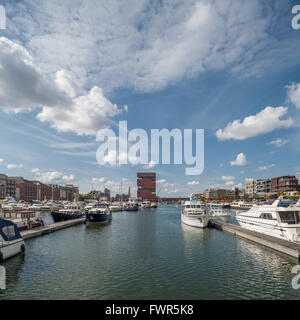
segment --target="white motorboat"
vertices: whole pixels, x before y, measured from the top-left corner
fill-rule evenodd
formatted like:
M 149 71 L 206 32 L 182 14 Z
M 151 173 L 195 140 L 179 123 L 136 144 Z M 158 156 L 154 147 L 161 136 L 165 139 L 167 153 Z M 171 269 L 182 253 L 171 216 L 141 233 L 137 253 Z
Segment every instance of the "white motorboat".
M 21 236 L 19 231 L 17 225 L 15 224 L 11 221 L 0 218 L 0 262 L 1 262 L 15 255 L 20 253 L 25 252 L 25 246 L 24 241 Z
M 206 206 L 201 204 L 201 201 L 197 200 L 189 200 L 184 203 L 182 207 L 181 218 L 181 222 L 187 225 L 194 227 L 203 228 L 207 227 L 210 219 L 209 210 Z
M 123 210 L 123 205 L 120 203 L 114 202 L 116 203 L 112 203 L 109 207 L 109 208 L 111 212 L 119 212 Z
M 144 201 L 140 203 L 140 206 L 142 209 L 151 208 L 151 202 L 147 200 L 144 200 Z
M 252 207 L 249 211 L 237 213 L 236 218 L 241 227 L 258 232 L 272 236 L 282 239 L 294 242 L 300 242 L 300 206 L 295 206 L 283 207 L 279 206 L 280 200 L 278 199 L 271 204 L 257 205 Z

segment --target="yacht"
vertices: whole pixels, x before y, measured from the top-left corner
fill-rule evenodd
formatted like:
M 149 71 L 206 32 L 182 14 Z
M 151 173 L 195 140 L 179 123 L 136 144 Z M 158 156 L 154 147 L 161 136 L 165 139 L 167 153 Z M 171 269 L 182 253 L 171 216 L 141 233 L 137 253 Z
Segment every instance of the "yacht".
M 54 222 L 59 222 L 69 220 L 82 218 L 85 211 L 77 204 L 75 203 L 70 203 L 72 204 L 65 205 L 64 208 L 60 209 L 55 209 L 51 210 L 51 214 L 53 218 Z
M 284 207 L 280 206 L 280 200 L 278 199 L 271 204 L 257 205 L 252 207 L 249 211 L 245 212 L 241 212 L 236 214 L 236 218 L 241 227 L 258 232 L 272 236 L 282 239 L 294 242 L 300 242 L 300 206 L 294 206 Z
M 150 206 L 152 207 L 150 208 L 157 208 L 157 202 L 153 201 L 152 201 Z
M 142 209 L 151 208 L 151 202 L 147 200 L 143 200 L 145 201 L 141 202 L 140 206 Z
M 138 211 L 139 207 L 137 203 L 133 200 L 130 200 L 127 204 L 125 208 L 125 211 Z
M 17 225 L 19 231 L 22 231 L 44 226 L 44 222 L 43 221 L 39 216 L 37 212 L 31 211 L 27 211 L 23 210 L 25 211 L 9 211 L 3 212 L 3 217 L 4 219 L 12 221 L 13 223 Z
M 29 210 L 42 211 L 48 211 L 50 210 L 50 206 L 48 206 L 42 203 L 33 203 L 32 205 L 28 207 Z
M 185 201 L 182 207 L 181 216 L 181 222 L 187 225 L 194 227 L 203 228 L 207 227 L 210 219 L 209 210 L 209 208 L 204 205 L 201 204 L 201 201 L 197 200 L 187 200 L 189 201 Z
M 21 236 L 19 231 L 17 225 L 15 224 L 11 221 L 1 218 L 0 219 L 0 262 L 1 262 L 7 259 L 20 253 L 25 252 L 25 246 L 24 241 Z
M 86 213 L 86 217 L 85 224 L 89 225 L 100 224 L 108 224 L 112 219 L 112 214 L 108 205 L 109 204 L 104 204 L 98 203 L 100 204 L 95 204 L 92 209 L 91 209 Z
M 112 203 L 109 207 L 109 208 L 111 212 L 118 212 L 123 210 L 123 205 L 120 203 L 114 202 L 116 203 Z
M 229 220 L 231 216 L 231 212 L 227 211 L 229 210 L 224 210 L 224 208 L 220 207 L 215 207 L 208 205 L 210 217 L 210 221 L 213 225 L 216 220 L 220 220 L 223 222 L 229 222 Z

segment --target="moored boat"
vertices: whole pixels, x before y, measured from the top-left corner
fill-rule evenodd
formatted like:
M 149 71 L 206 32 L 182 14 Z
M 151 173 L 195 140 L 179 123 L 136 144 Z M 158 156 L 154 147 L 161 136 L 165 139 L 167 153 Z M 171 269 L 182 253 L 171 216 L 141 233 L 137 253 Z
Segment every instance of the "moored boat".
M 281 200 L 277 199 L 276 201 L 271 204 L 257 205 L 252 207 L 249 211 L 237 213 L 236 218 L 241 227 L 261 233 L 276 237 L 282 239 L 294 242 L 300 242 L 300 207 L 294 206 L 283 207 L 279 205 Z
M 112 203 L 109 207 L 110 211 L 113 212 L 119 212 L 123 210 L 123 208 L 122 204 L 118 203 Z
M 3 217 L 4 219 L 12 221 L 13 223 L 17 225 L 19 231 L 21 231 L 33 229 L 39 227 L 44 226 L 44 222 L 43 221 L 36 212 L 32 211 L 27 211 L 23 210 L 25 211 L 7 211 L 3 212 Z
M 78 205 L 75 203 L 73 204 L 69 204 L 65 206 L 64 207 L 64 208 L 57 210 L 51 210 L 51 214 L 53 218 L 54 222 L 58 222 L 65 221 L 69 220 L 82 218 L 85 211 Z
M 7 259 L 20 253 L 25 252 L 25 246 L 24 241 L 21 236 L 19 231 L 17 225 L 11 221 L 6 219 L 0 218 L 0 262 L 1 262 Z
M 209 210 L 206 206 L 201 204 L 201 201 L 197 200 L 188 200 L 183 204 L 181 214 L 181 222 L 192 227 L 203 228 L 207 227 L 210 219 Z
M 138 211 L 139 207 L 137 203 L 133 200 L 130 200 L 127 204 L 125 208 L 125 211 Z
M 101 203 L 93 206 L 93 208 L 89 210 L 86 214 L 86 217 L 85 224 L 90 225 L 104 224 L 108 224 L 112 219 L 112 214 L 107 204 L 101 204 Z

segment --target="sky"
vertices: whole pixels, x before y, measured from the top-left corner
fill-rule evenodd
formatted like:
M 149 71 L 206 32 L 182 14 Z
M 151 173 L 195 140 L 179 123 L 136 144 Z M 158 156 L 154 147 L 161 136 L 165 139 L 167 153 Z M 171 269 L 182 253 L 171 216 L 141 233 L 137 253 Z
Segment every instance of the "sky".
M 157 195 L 164 197 L 187 196 L 210 187 L 223 188 L 244 187 L 246 178 L 268 178 L 284 175 L 294 175 L 300 168 L 300 30 L 292 29 L 292 8 L 298 1 L 276 0 L 272 1 L 258 0 L 188 0 L 184 1 L 142 0 L 93 0 L 11 1 L 0 0 L 6 11 L 6 29 L 0 29 L 0 173 L 53 183 L 78 185 L 81 193 L 96 189 L 110 188 L 113 193 L 126 192 L 130 185 L 132 194 L 136 195 L 136 172 L 157 172 Z M 204 157 L 205 165 L 202 175 L 185 176 L 185 165 L 151 163 L 147 165 L 138 164 L 118 165 L 98 165 L 96 155 L 100 142 L 95 139 L 100 129 L 110 128 L 118 133 L 118 123 L 125 120 L 129 129 L 141 128 L 149 133 L 151 129 L 204 129 L 205 135 Z

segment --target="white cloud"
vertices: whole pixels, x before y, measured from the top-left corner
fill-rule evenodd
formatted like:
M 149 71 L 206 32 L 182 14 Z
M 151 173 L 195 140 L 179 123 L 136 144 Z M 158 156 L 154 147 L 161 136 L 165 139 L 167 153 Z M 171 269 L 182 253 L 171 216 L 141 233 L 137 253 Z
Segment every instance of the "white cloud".
M 236 178 L 232 176 L 222 176 L 222 178 L 220 178 L 224 181 L 228 181 L 233 180 Z
M 199 185 L 199 181 L 197 181 L 193 180 L 195 181 L 191 181 L 186 184 L 188 185 Z
M 274 165 L 276 164 L 270 164 L 272 165 L 260 166 L 258 167 L 257 171 L 264 171 L 269 169 L 276 166 Z
M 161 184 L 166 183 L 166 179 L 161 179 L 156 181 L 157 184 Z
M 235 182 L 233 181 L 227 181 L 225 184 L 225 186 L 231 186 L 235 185 Z
M 1 165 L 4 161 L 4 159 L 0 158 L 0 163 Z
M 71 175 L 63 175 L 62 180 L 67 183 L 73 182 L 75 179 L 75 175 L 73 174 L 69 174 Z
M 54 0 L 41 2 L 37 5 L 32 2 L 7 4 L 7 9 L 13 18 L 9 19 L 10 32 L 22 38 L 28 49 L 36 54 L 40 66 L 48 73 L 54 73 L 60 69 L 70 70 L 75 76 L 78 87 L 87 87 L 87 84 L 101 81 L 106 90 L 122 87 L 128 87 L 146 91 L 161 89 L 171 82 L 196 75 L 207 70 L 221 70 L 227 67 L 243 75 L 243 68 L 252 64 L 257 54 L 264 48 L 270 48 L 269 32 L 275 16 L 280 8 L 258 0 L 241 3 L 235 0 L 209 2 L 196 0 L 184 2 L 178 0 L 163 2 L 150 2 L 143 0 L 130 0 L 123 2 L 116 0 L 103 0 L 100 6 L 98 1 L 82 1 L 82 5 L 76 6 L 72 0 Z
M 230 160 L 230 165 L 233 166 L 243 166 L 247 165 L 248 161 L 247 163 L 246 156 L 243 154 L 245 153 L 242 153 L 238 154 L 235 160 L 231 161 Z
M 152 160 L 148 163 L 150 164 L 145 165 L 144 168 L 146 169 L 150 169 L 154 167 L 155 167 L 156 163 Z
M 105 182 L 105 178 L 93 178 L 92 181 L 94 183 L 104 183 Z
M 293 83 L 285 88 L 289 89 L 288 90 L 287 94 L 288 96 L 288 100 L 293 103 L 296 107 L 296 108 L 300 108 L 300 83 L 296 84 L 297 83 Z
M 23 168 L 23 165 L 21 164 L 8 164 L 7 167 L 7 169 L 10 169 Z
M 36 168 L 32 169 L 31 172 L 35 174 L 35 178 L 41 182 L 46 184 L 59 183 L 69 183 L 74 181 L 75 179 L 75 174 L 65 175 L 59 172 L 55 171 L 42 172 L 40 169 Z
M 269 106 L 264 109 L 255 115 L 246 117 L 242 122 L 238 120 L 228 123 L 224 130 L 221 129 L 217 130 L 216 135 L 219 140 L 227 140 L 231 139 L 238 140 L 243 140 L 263 134 L 270 132 L 276 129 L 284 128 L 288 128 L 293 124 L 293 120 L 290 118 L 283 120 L 279 119 L 287 113 L 288 109 L 287 107 L 280 107 L 274 108 Z
M 11 110 L 15 112 L 34 109 L 40 106 L 46 105 L 50 107 L 56 106 L 62 108 L 70 103 L 71 101 L 60 89 L 53 84 L 51 84 L 41 72 L 33 63 L 32 57 L 30 55 L 23 47 L 3 37 L 0 37 L 0 108 L 4 108 L 5 112 Z
M 288 141 L 284 139 L 279 138 L 277 139 L 272 141 L 267 144 L 274 145 L 279 148 L 280 147 L 281 147 L 288 143 Z
M 85 95 L 74 98 L 70 107 L 68 108 L 43 107 L 42 111 L 37 116 L 38 119 L 43 122 L 50 122 L 52 127 L 61 132 L 73 132 L 79 135 L 95 135 L 97 131 L 104 127 L 110 126 L 112 123 L 111 118 L 114 117 L 123 111 L 117 107 L 117 105 L 113 104 L 105 97 L 101 88 L 95 86 Z

